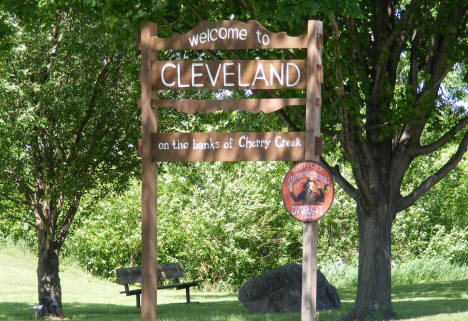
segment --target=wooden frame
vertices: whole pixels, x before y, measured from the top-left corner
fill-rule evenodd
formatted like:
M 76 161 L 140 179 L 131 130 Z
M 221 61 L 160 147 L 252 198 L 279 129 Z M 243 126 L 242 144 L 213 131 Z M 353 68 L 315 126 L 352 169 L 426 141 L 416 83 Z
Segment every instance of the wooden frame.
M 322 21 L 308 21 L 307 34 L 292 37 L 283 32 L 275 33 L 269 31 L 256 21 L 242 22 L 225 20 L 214 23 L 203 22 L 185 34 L 174 34 L 166 39 L 157 37 L 157 24 L 143 23 L 137 45 L 142 57 L 140 73 L 141 93 L 142 138 L 139 144 L 142 166 L 142 298 L 141 320 L 146 321 L 157 321 L 157 275 L 153 266 L 157 266 L 156 237 L 157 219 L 156 210 L 157 194 L 155 161 L 228 161 L 251 160 L 307 160 L 318 161 L 322 150 L 322 142 L 320 138 L 320 120 L 321 92 L 320 85 L 323 81 L 322 54 Z M 306 105 L 306 133 L 157 133 L 156 108 L 171 107 L 186 113 L 241 110 L 251 112 L 274 112 L 284 106 Z M 307 60 L 195 61 L 157 61 L 157 50 L 213 50 L 252 49 L 285 49 L 290 48 L 307 48 Z M 219 89 L 233 89 L 306 89 L 306 98 L 245 99 L 239 100 L 159 100 L 155 90 Z M 301 316 L 302 321 L 315 321 L 316 308 L 317 222 L 304 222 L 303 237 L 303 270 Z

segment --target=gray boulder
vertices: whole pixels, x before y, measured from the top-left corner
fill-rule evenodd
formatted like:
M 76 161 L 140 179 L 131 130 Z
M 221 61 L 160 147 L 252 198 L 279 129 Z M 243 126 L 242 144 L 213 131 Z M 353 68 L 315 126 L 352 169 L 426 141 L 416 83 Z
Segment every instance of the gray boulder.
M 301 308 L 302 276 L 302 265 L 297 263 L 290 263 L 266 272 L 244 283 L 239 290 L 238 295 L 239 299 L 250 313 L 300 312 Z M 341 304 L 339 296 L 335 288 L 329 283 L 321 272 L 317 269 L 317 310 L 322 310 L 339 309 Z

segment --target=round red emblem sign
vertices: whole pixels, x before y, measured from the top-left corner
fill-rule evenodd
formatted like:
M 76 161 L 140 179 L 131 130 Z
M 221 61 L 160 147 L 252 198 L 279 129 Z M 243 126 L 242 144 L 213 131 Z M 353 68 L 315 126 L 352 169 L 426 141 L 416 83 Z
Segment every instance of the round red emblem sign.
M 329 173 L 323 166 L 316 162 L 310 161 L 299 163 L 292 167 L 286 175 L 283 181 L 282 190 L 282 196 L 284 205 L 287 211 L 295 218 L 301 221 L 314 221 L 322 217 L 329 209 L 333 201 L 334 195 L 334 188 L 333 181 Z

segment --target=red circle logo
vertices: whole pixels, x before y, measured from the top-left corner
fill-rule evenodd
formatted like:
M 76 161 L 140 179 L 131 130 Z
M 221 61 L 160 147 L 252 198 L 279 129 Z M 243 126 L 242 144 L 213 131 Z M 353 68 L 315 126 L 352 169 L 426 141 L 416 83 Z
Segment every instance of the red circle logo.
M 333 201 L 334 195 L 334 185 L 330 175 L 327 170 L 323 166 L 316 162 L 310 161 L 299 163 L 292 167 L 286 175 L 283 181 L 282 192 L 283 203 L 287 211 L 295 218 L 301 221 L 315 221 L 322 217 L 329 209 Z

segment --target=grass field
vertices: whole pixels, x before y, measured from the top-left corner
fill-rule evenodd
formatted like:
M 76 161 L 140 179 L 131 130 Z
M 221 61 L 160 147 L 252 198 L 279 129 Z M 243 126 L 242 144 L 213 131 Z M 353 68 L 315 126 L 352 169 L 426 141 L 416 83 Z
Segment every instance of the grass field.
M 135 298 L 118 293 L 124 288 L 114 283 L 95 278 L 69 264 L 66 264 L 61 273 L 64 312 L 68 320 L 123 321 L 140 320 L 140 312 L 135 306 Z M 468 320 L 468 280 L 404 285 L 393 287 L 393 296 L 394 308 L 400 320 L 457 321 Z M 192 300 L 200 303 L 185 305 L 185 291 L 163 290 L 158 292 L 158 320 L 165 321 L 206 321 L 231 321 L 272 320 L 284 321 L 289 320 L 300 320 L 299 313 L 285 314 L 248 314 L 234 293 L 192 292 Z M 35 320 L 35 315 L 27 306 L 37 304 L 36 260 L 34 256 L 16 247 L 8 245 L 1 245 L 0 252 L 0 320 Z M 336 311 L 319 312 L 317 321 L 337 320 L 352 308 L 355 289 L 351 288 L 338 289 L 342 302 L 342 310 Z

